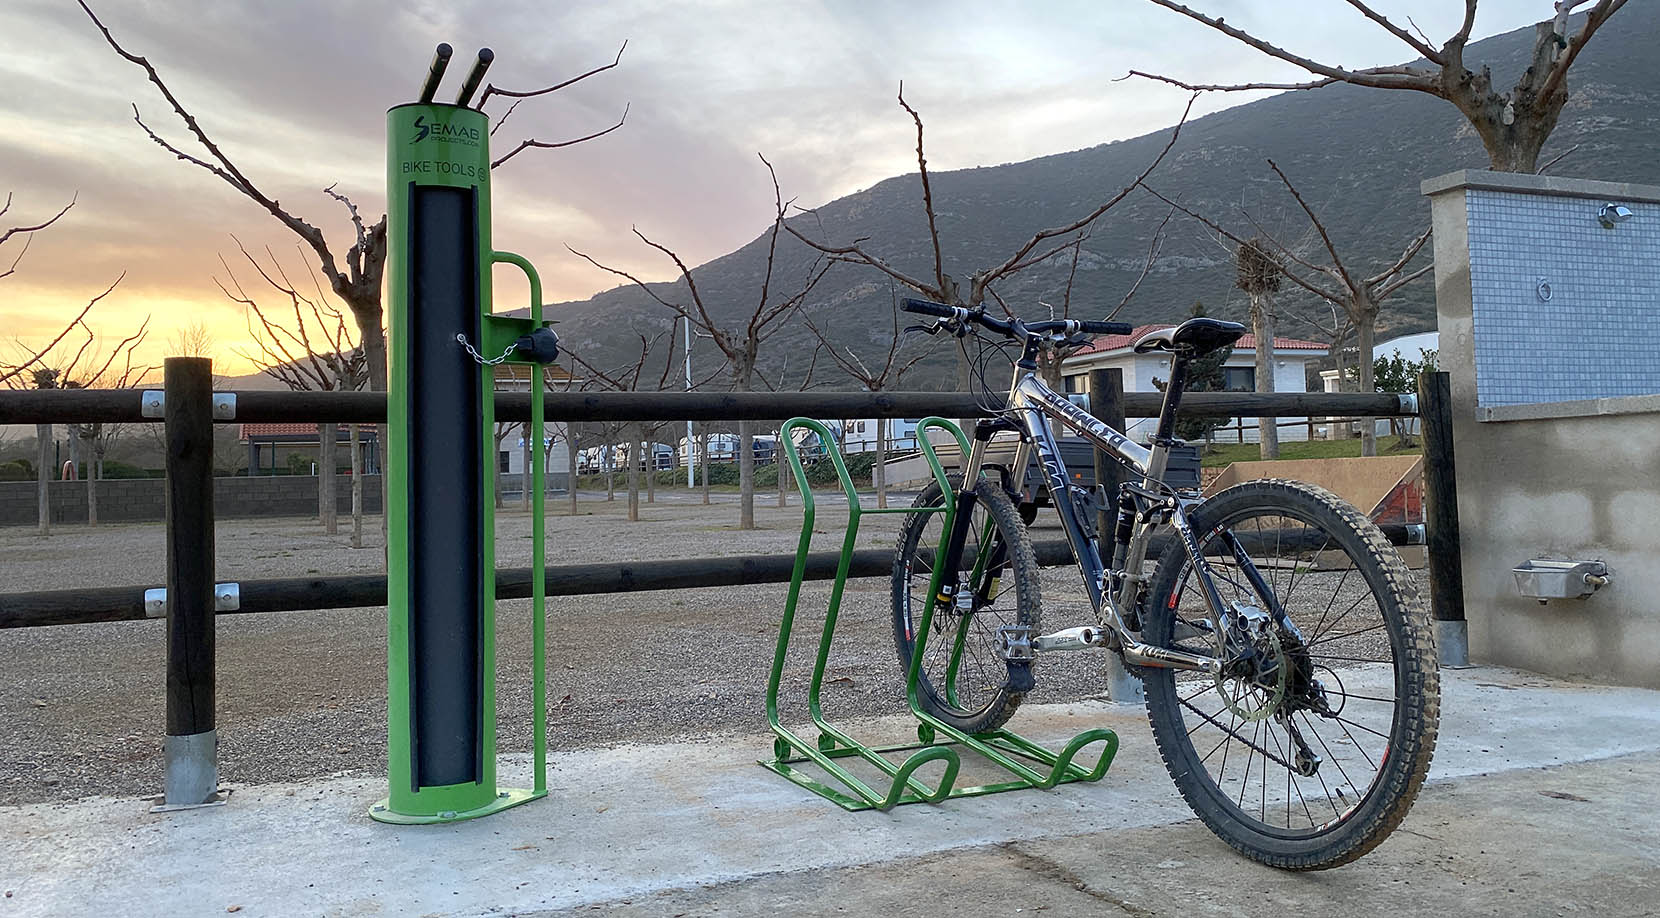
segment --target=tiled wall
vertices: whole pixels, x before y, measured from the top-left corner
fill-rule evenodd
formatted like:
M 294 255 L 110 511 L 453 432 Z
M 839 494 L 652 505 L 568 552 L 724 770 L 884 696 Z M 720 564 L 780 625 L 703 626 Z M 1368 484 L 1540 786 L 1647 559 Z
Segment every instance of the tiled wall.
M 1489 407 L 1660 393 L 1660 205 L 1616 200 L 1633 211 L 1634 217 L 1608 230 L 1596 220 L 1602 200 L 1474 189 L 1467 192 L 1468 223 L 1477 403 Z M 1541 295 L 1540 282 L 1548 285 L 1548 300 Z

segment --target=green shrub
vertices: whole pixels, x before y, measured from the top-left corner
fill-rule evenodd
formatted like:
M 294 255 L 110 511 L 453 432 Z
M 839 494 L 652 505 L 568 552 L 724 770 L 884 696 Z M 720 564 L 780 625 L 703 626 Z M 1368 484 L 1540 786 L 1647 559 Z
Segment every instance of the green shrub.
M 149 470 L 126 463 L 114 460 L 105 460 L 102 466 L 102 477 L 106 479 L 136 479 L 159 478 L 164 476 L 160 470 Z
M 30 481 L 35 479 L 36 473 L 34 466 L 28 459 L 20 458 L 0 464 L 0 481 Z

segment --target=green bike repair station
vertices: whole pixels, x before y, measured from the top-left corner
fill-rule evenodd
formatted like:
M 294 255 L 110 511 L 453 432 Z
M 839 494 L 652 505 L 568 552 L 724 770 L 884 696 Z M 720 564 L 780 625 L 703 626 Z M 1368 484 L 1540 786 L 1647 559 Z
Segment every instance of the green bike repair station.
M 373 819 L 396 823 L 439 823 L 480 816 L 546 795 L 544 449 L 532 449 L 534 786 L 530 789 L 499 789 L 496 775 L 495 570 L 493 478 L 494 365 L 504 359 L 540 365 L 556 357 L 556 340 L 542 322 L 540 278 L 524 257 L 492 250 L 488 118 L 468 105 L 494 55 L 484 49 L 453 105 L 431 101 L 451 55 L 449 45 L 440 45 L 419 100 L 388 111 L 388 252 L 390 355 L 388 410 L 389 796 L 370 809 Z M 515 265 L 528 276 L 530 319 L 492 315 L 492 268 L 497 262 Z M 543 443 L 543 389 L 539 370 L 531 390 L 531 443 Z
M 488 117 L 469 106 L 494 55 L 482 49 L 454 104 L 432 101 L 452 53 L 440 44 L 418 100 L 387 112 L 388 262 L 390 354 L 387 445 L 389 794 L 369 811 L 376 821 L 399 824 L 447 823 L 486 815 L 547 795 L 546 745 L 544 449 L 531 449 L 533 787 L 499 788 L 496 770 L 496 688 L 494 498 L 494 365 L 506 360 L 541 367 L 557 357 L 557 339 L 543 322 L 539 276 L 526 258 L 492 249 Z M 926 509 L 864 510 L 828 427 L 800 417 L 784 425 L 784 445 L 804 502 L 805 520 L 766 697 L 767 716 L 775 735 L 773 757 L 761 765 L 848 809 L 885 809 L 901 804 L 1100 779 L 1113 758 L 1118 739 L 1107 729 L 1086 730 L 1055 754 L 1007 730 L 969 736 L 927 714 L 917 700 L 923 640 L 917 640 L 906 691 L 920 743 L 869 747 L 826 720 L 818 700 L 861 513 L 953 513 L 952 489 L 930 443 L 922 441 L 932 475 L 946 493 L 943 505 Z M 780 722 L 779 689 L 813 531 L 813 497 L 792 432 L 818 433 L 852 510 L 807 692 L 816 738 L 799 737 Z M 529 279 L 529 319 L 493 314 L 491 269 L 497 262 L 517 266 Z M 962 748 L 1000 767 L 1011 780 L 954 788 Z M 544 444 L 544 376 L 532 373 L 530 443 Z M 944 419 L 930 418 L 923 426 L 940 428 L 967 453 L 963 432 Z M 1083 747 L 1099 743 L 1103 748 L 1093 768 L 1072 761 Z M 944 768 L 932 787 L 921 783 L 915 770 L 932 761 Z M 874 786 L 843 765 L 854 762 L 878 777 Z M 963 632 L 957 632 L 951 669 L 962 652 Z

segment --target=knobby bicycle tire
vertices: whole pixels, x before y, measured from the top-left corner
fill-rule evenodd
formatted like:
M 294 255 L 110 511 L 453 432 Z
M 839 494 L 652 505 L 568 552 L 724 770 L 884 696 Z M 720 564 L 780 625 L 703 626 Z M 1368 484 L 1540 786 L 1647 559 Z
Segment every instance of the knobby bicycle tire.
M 974 488 L 973 520 L 964 544 L 961 579 L 965 589 L 978 589 L 980 582 L 972 580 L 977 557 L 996 555 L 996 545 L 1003 545 L 998 564 L 985 566 L 983 576 L 998 579 L 991 603 L 976 602 L 971 612 L 936 610 L 932 631 L 925 644 L 917 697 L 925 712 L 969 734 L 993 730 L 1007 722 L 1023 700 L 1028 686 L 1016 685 L 1009 666 L 997 653 L 997 628 L 1014 625 L 1039 626 L 1040 608 L 1039 569 L 1027 532 L 1010 497 L 995 482 L 983 477 Z M 934 556 L 940 544 L 944 513 L 909 515 L 898 541 L 892 575 L 892 620 L 895 644 L 903 674 L 909 675 L 914 649 L 913 632 L 927 603 Z M 917 497 L 914 507 L 941 506 L 943 498 L 937 483 Z M 995 538 L 986 539 L 988 526 Z
M 1155 742 L 1185 801 L 1218 836 L 1242 853 L 1275 867 L 1304 870 L 1329 868 L 1352 861 L 1378 845 L 1404 819 L 1425 779 L 1434 750 L 1439 718 L 1439 673 L 1427 606 L 1401 558 L 1377 527 L 1352 506 L 1324 489 L 1296 481 L 1260 480 L 1230 488 L 1196 506 L 1189 516 L 1223 602 L 1268 609 L 1267 588 L 1302 634 L 1299 642 L 1283 627 L 1257 632 L 1261 663 L 1249 676 L 1212 676 L 1154 668 L 1144 669 L 1147 706 Z M 1221 656 L 1220 638 L 1205 620 L 1205 603 L 1186 550 L 1176 542 L 1160 557 L 1144 614 L 1144 641 Z M 1276 661 L 1302 660 L 1302 670 L 1319 679 L 1325 712 L 1298 707 L 1294 664 L 1276 669 Z M 1321 761 L 1312 775 L 1302 774 L 1295 735 Z M 1226 539 L 1230 532 L 1260 578 L 1255 582 Z

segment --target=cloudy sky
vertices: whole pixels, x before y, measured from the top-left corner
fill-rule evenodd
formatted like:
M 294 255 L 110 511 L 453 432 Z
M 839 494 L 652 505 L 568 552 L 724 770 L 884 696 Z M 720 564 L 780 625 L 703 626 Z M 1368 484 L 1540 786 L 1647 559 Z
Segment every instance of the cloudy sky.
M 263 191 L 326 233 L 339 253 L 352 242 L 344 210 L 321 192 L 335 182 L 373 218 L 384 211 L 384 110 L 413 97 L 437 41 L 457 48 L 448 94 L 477 47 L 489 45 L 498 55 L 489 78 L 506 89 L 544 86 L 605 63 L 628 41 L 620 66 L 551 97 L 526 102 L 494 139 L 498 152 L 528 136 L 553 141 L 599 130 L 630 109 L 623 129 L 581 147 L 523 153 L 497 171 L 494 195 L 496 245 L 525 254 L 540 267 L 549 300 L 581 298 L 613 285 L 610 278 L 565 253 L 565 243 L 654 280 L 673 271 L 628 234 L 634 223 L 697 264 L 753 239 L 771 218 L 771 189 L 757 151 L 776 165 L 785 194 L 810 207 L 915 169 L 913 127 L 893 99 L 899 80 L 927 123 L 930 168 L 942 170 L 1017 161 L 1142 134 L 1173 122 L 1185 94 L 1143 81 L 1114 82 L 1132 67 L 1208 82 L 1297 78 L 1297 72 L 1144 0 L 1027 3 L 929 0 L 708 0 L 579 2 L 382 0 L 91 0 L 128 50 L 148 57 L 213 138 Z M 37 235 L 16 273 L 0 281 L 0 349 L 50 334 L 125 270 L 125 281 L 94 313 L 99 331 L 126 331 L 150 315 L 155 360 L 175 331 L 199 321 L 215 338 L 217 360 L 231 373 L 250 369 L 234 352 L 248 349 L 244 312 L 214 285 L 230 279 L 222 255 L 251 294 L 260 290 L 237 256 L 233 234 L 255 252 L 267 246 L 296 275 L 309 263 L 285 229 L 223 182 L 154 146 L 131 119 L 134 102 L 154 129 L 191 153 L 201 152 L 138 67 L 116 58 L 73 0 L 4 0 L 0 15 L 0 192 L 14 195 L 0 228 L 45 219 L 75 197 L 78 203 L 57 225 Z M 1401 62 L 1412 53 L 1340 0 L 1199 0 L 1198 6 L 1286 47 L 1351 68 Z M 1456 29 L 1457 4 L 1441 0 L 1380 0 L 1378 6 L 1404 25 L 1408 16 L 1438 41 Z M 1475 33 L 1481 38 L 1550 16 L 1548 0 L 1485 0 Z M 1203 112 L 1249 100 L 1236 94 L 1203 100 Z M 21 249 L 16 238 L 0 251 L 2 273 Z M 502 308 L 520 305 L 504 283 Z

